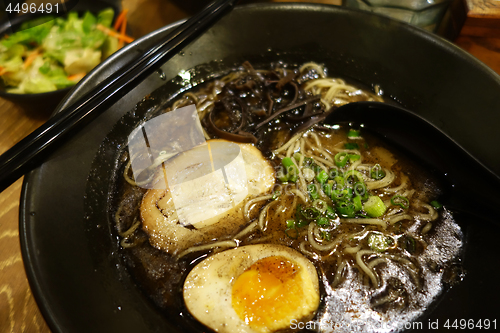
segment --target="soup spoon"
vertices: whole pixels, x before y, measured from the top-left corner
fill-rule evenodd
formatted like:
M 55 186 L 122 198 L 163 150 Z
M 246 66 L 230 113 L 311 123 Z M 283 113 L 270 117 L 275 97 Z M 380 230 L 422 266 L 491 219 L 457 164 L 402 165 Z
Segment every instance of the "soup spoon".
M 378 102 L 356 102 L 344 105 L 335 110 L 325 119 L 324 123 L 332 125 L 341 122 L 353 123 L 379 135 L 415 157 L 441 181 L 443 188 L 442 194 L 439 200 L 446 208 L 453 212 L 461 213 L 499 223 L 498 208 L 500 201 L 500 177 L 493 172 L 468 152 L 449 136 L 433 124 L 416 114 L 401 107 Z

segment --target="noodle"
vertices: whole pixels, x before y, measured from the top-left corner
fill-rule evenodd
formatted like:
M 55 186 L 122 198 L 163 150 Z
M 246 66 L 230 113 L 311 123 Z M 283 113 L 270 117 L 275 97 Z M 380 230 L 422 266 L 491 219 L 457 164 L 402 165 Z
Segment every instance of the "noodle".
M 268 214 L 269 209 L 273 206 L 277 204 L 277 201 L 272 201 L 263 208 L 259 216 L 258 223 L 259 229 L 263 231 L 265 231 L 266 227 L 265 223 L 265 219 Z
M 133 186 L 137 186 L 137 183 L 128 176 L 128 175 L 130 168 L 131 164 L 131 160 L 129 160 L 126 165 L 124 170 L 123 175 L 124 179 L 131 185 Z
M 300 198 L 301 198 L 301 200 L 305 203 L 309 201 L 304 195 L 302 192 L 297 189 L 291 189 L 290 192 L 294 194 Z
M 310 132 L 309 135 L 311 135 L 314 139 L 315 142 L 317 146 L 316 148 L 319 149 L 323 148 L 322 147 L 321 143 L 317 134 L 313 132 Z
M 243 212 L 245 218 L 248 222 L 250 219 L 249 215 L 250 211 L 250 206 L 256 203 L 261 201 L 265 201 L 273 198 L 273 195 L 263 195 L 265 196 L 261 196 L 248 201 L 247 202 L 244 207 Z
M 353 162 L 351 166 L 350 165 L 349 170 L 356 170 L 359 165 L 360 165 L 362 161 L 361 158 L 357 161 Z
M 338 286 L 341 282 L 342 276 L 342 274 L 347 264 L 345 261 L 342 261 L 338 266 L 334 276 L 334 278 L 331 284 L 332 287 L 334 288 Z
M 345 218 L 341 219 L 341 222 L 346 223 L 351 223 L 365 225 L 363 224 L 373 225 L 377 225 L 381 226 L 384 230 L 387 228 L 387 223 L 383 220 L 375 218 L 366 218 L 360 219 L 348 218 Z
M 355 247 L 348 247 L 344 248 L 343 252 L 351 254 L 356 253 L 361 249 L 361 245 L 359 245 Z
M 390 185 L 395 179 L 395 175 L 392 171 L 385 169 L 384 168 L 385 175 L 386 173 L 385 177 L 379 180 L 367 182 L 367 188 L 371 190 L 382 188 Z
M 325 76 L 323 69 L 321 66 L 313 62 L 309 62 L 304 64 L 299 68 L 299 72 L 301 72 L 301 73 L 305 71 L 305 69 L 309 69 L 307 68 L 314 70 L 320 77 L 324 78 Z
M 222 248 L 235 247 L 238 245 L 236 241 L 232 240 L 226 240 L 228 241 L 223 241 L 192 247 L 187 249 L 178 254 L 177 257 L 179 259 L 191 253 L 201 251 L 214 249 L 218 247 Z
M 124 248 L 132 248 L 136 246 L 137 246 L 137 244 L 135 240 L 132 240 L 132 243 L 129 243 L 130 239 L 131 238 L 123 238 L 120 242 L 120 246 L 122 246 Z
M 243 237 L 251 233 L 257 228 L 258 224 L 256 221 L 251 223 L 240 232 L 236 235 L 235 234 L 234 239 L 238 239 L 239 240 Z
M 127 230 L 124 232 L 119 232 L 119 236 L 124 237 L 122 238 L 127 238 L 131 236 L 138 228 L 141 224 L 141 222 L 137 220 L 133 220 L 135 221 L 133 225 Z
M 320 244 L 315 240 L 314 235 L 314 231 L 315 225 L 314 223 L 310 223 L 308 229 L 308 240 L 310 245 L 315 249 L 321 251 L 326 251 L 331 250 L 337 246 L 342 240 L 341 236 L 329 243 L 325 244 Z
M 424 235 L 428 233 L 432 227 L 432 223 L 430 222 L 428 222 L 422 229 L 421 233 L 423 234 L 421 235 Z
M 301 252 L 315 259 L 319 259 L 320 257 L 319 255 L 313 252 L 309 251 L 305 248 L 305 245 L 309 243 L 306 241 L 300 243 L 299 248 Z
M 426 221 L 433 221 L 438 218 L 438 214 L 432 206 L 428 204 L 422 203 L 418 204 L 428 210 L 428 214 L 423 214 L 421 213 L 417 215 L 418 219 Z
M 394 193 L 404 189 L 407 185 L 408 177 L 404 174 L 402 172 L 400 176 L 401 180 L 401 184 L 399 186 L 392 188 L 387 188 L 383 190 L 386 192 Z
M 375 255 L 376 253 L 372 251 L 368 250 L 361 250 L 363 251 L 358 251 L 356 254 L 356 262 L 357 264 L 369 278 L 373 286 L 378 287 L 380 286 L 379 278 L 376 272 L 374 271 L 365 264 L 362 258 L 365 255 Z
M 319 162 L 317 157 L 315 156 L 310 156 L 318 166 L 326 172 L 328 172 L 328 168 L 326 166 Z
M 326 166 L 330 167 L 331 168 L 335 168 L 335 167 L 334 163 L 326 159 L 324 159 L 318 156 L 314 156 L 313 158 L 316 162 L 317 163 L 321 166 L 318 162 L 320 162 L 324 164 L 322 167 L 322 169 L 327 170 Z
M 306 185 L 304 179 L 302 171 L 302 168 L 299 168 L 295 159 L 295 158 L 290 159 L 292 160 L 293 164 L 297 167 L 299 180 L 300 187 L 303 191 L 304 190 L 306 189 Z
M 287 157 L 291 157 L 292 154 L 296 149 L 297 144 L 300 143 L 297 139 L 296 141 L 289 146 L 287 150 L 286 155 Z
M 281 147 L 275 150 L 274 149 L 274 153 L 278 153 L 288 149 L 291 145 L 295 143 L 302 135 L 302 133 L 299 133 L 294 136 L 286 143 Z
M 413 217 L 411 215 L 403 213 L 398 213 L 400 214 L 395 215 L 388 219 L 389 224 L 391 224 L 391 225 L 403 220 L 411 220 Z

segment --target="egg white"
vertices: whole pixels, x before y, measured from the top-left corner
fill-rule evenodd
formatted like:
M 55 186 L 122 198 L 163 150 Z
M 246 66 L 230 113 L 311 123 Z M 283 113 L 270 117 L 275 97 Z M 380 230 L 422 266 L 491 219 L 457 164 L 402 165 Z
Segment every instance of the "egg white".
M 237 278 L 256 262 L 264 258 L 275 256 L 284 257 L 299 267 L 298 274 L 300 274 L 303 282 L 301 287 L 304 292 L 304 296 L 301 300 L 298 318 L 288 318 L 302 321 L 305 317 L 311 318 L 319 304 L 319 285 L 317 272 L 312 263 L 299 252 L 285 246 L 270 244 L 258 244 L 239 247 L 212 255 L 193 268 L 186 278 L 183 289 L 183 295 L 186 306 L 190 313 L 199 321 L 210 328 L 218 332 L 257 332 L 241 319 L 233 308 L 232 303 L 232 287 Z M 272 332 L 273 330 L 264 328 L 259 332 Z M 288 319 L 286 323 L 289 326 Z

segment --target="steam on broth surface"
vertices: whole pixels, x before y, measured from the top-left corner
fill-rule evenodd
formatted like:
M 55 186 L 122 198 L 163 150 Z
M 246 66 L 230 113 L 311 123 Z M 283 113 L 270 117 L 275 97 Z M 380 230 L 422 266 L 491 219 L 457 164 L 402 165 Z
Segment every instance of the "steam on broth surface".
M 143 178 L 134 180 L 130 167 L 135 156 L 123 156 L 127 161 L 119 184 L 120 202 L 114 214 L 123 257 L 132 274 L 152 300 L 166 312 L 175 315 L 181 313 L 185 324 L 197 327 L 197 320 L 215 330 L 261 332 L 307 328 L 320 332 L 375 332 L 393 329 L 397 331 L 411 327 L 448 284 L 459 279 L 457 265 L 463 242 L 461 231 L 449 213 L 438 205 L 439 187 L 428 172 L 362 128 L 345 125 L 330 126 L 321 122 L 340 105 L 354 101 L 367 100 L 383 101 L 380 96 L 353 86 L 343 80 L 327 77 L 325 69 L 314 63 L 305 64 L 299 68 L 276 67 L 259 71 L 246 62 L 242 67 L 220 78 L 184 93 L 165 112 L 194 104 L 203 128 L 203 134 L 215 155 L 217 144 L 238 144 L 249 185 L 258 184 L 227 212 L 201 225 L 184 224 L 176 213 L 170 189 L 143 188 L 161 178 L 161 166 L 184 159 L 189 166 L 180 173 L 202 167 L 196 161 L 195 148 L 174 157 L 159 151 Z M 230 297 L 232 285 L 242 276 L 249 277 L 241 286 L 254 283 L 255 290 L 270 288 L 260 284 L 269 275 L 275 289 L 284 281 L 269 273 L 294 266 L 292 275 L 311 270 L 306 261 L 316 270 L 320 289 L 299 282 L 294 284 L 299 292 L 316 290 L 320 300 L 297 307 L 299 301 L 278 293 L 286 305 L 257 310 L 230 302 L 210 311 L 224 313 L 233 319 L 203 319 L 203 300 L 189 303 L 190 294 L 205 295 L 207 289 L 199 290 L 190 271 L 199 272 L 198 264 L 210 267 L 205 260 L 235 248 L 248 254 L 248 269 L 224 280 Z M 294 251 L 289 257 L 281 257 L 272 263 L 263 260 L 274 257 L 273 251 L 247 250 L 258 246 L 285 247 Z M 254 313 L 281 313 L 286 323 L 275 326 L 276 318 L 261 318 Z M 250 267 L 265 267 L 264 271 L 254 271 Z M 227 265 L 236 258 L 226 255 Z M 205 200 L 198 192 L 195 200 Z M 202 310 L 190 306 L 201 303 Z

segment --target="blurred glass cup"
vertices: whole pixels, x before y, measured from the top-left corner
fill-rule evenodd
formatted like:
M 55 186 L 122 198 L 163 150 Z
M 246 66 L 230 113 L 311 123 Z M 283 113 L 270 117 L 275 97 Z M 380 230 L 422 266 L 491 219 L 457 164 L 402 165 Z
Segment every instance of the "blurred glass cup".
M 349 7 L 369 11 L 387 16 L 419 27 L 432 32 L 435 32 L 447 9 L 452 0 L 343 0 L 343 5 Z

